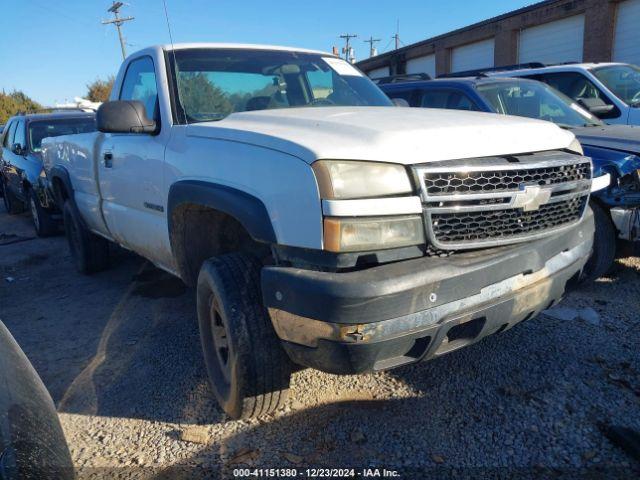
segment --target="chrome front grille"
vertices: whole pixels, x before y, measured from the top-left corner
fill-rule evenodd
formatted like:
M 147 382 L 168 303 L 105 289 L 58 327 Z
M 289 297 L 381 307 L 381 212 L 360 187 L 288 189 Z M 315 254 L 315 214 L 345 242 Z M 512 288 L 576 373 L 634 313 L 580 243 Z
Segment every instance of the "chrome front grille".
M 491 192 L 510 190 L 517 190 L 521 184 L 546 186 L 587 179 L 591 178 L 591 168 L 589 162 L 580 164 L 573 164 L 511 170 L 491 171 L 456 172 L 429 172 L 425 173 L 424 181 L 427 192 L 430 196 L 445 195 L 455 193 Z
M 587 206 L 591 185 L 592 172 L 590 159 L 578 155 L 560 151 L 554 151 L 526 155 L 483 158 L 449 162 L 440 162 L 414 167 L 421 189 L 427 236 L 432 246 L 444 250 L 467 249 L 516 243 L 543 236 L 575 224 L 581 220 Z

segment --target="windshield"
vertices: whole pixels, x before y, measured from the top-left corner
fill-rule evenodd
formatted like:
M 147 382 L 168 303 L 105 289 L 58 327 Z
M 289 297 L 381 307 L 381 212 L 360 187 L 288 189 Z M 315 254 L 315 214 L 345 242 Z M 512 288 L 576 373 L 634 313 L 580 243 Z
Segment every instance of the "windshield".
M 637 107 L 640 106 L 640 68 L 634 65 L 617 65 L 597 68 L 593 70 L 593 74 L 610 90 L 619 98 L 629 105 Z
M 521 116 L 550 121 L 564 127 L 576 127 L 602 125 L 600 121 L 563 94 L 540 82 L 514 80 L 510 81 L 479 85 L 477 89 L 484 99 L 490 103 L 495 112 L 508 115 Z
M 226 49 L 189 49 L 175 51 L 175 61 L 177 65 L 177 79 L 173 71 L 177 92 L 178 118 L 189 123 L 219 120 L 235 112 L 301 107 L 358 106 L 392 106 L 391 101 L 365 76 L 344 60 L 318 54 L 277 51 Z M 169 54 L 169 61 L 173 63 L 173 54 Z
M 57 136 L 92 132 L 96 130 L 95 117 L 88 117 L 86 118 L 78 118 L 41 120 L 30 122 L 28 127 L 29 137 L 29 143 L 31 151 L 36 153 L 41 151 L 41 143 L 44 138 Z

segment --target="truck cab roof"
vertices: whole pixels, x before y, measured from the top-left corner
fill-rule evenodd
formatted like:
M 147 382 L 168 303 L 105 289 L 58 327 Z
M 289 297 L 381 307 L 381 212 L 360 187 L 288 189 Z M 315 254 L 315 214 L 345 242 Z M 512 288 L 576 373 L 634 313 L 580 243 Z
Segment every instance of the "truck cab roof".
M 326 56 L 334 56 L 333 54 L 318 50 L 296 48 L 284 46 L 280 46 L 256 44 L 230 43 L 200 42 L 193 43 L 185 43 L 165 44 L 152 46 L 143 50 L 158 49 L 165 51 L 192 49 L 227 49 L 250 50 L 260 50 L 283 51 L 310 53 Z M 140 52 L 137 52 L 132 55 L 136 55 Z

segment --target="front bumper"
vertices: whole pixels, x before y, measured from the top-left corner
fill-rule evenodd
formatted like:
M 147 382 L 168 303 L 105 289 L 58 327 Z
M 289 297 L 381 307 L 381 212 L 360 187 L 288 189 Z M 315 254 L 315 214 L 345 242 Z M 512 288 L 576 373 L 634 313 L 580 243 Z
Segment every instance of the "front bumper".
M 445 258 L 425 257 L 348 273 L 319 272 L 288 267 L 264 267 L 262 275 L 263 298 L 275 329 L 287 353 L 294 362 L 329 372 L 343 374 L 382 370 L 435 357 L 473 343 L 488 335 L 505 330 L 551 306 L 561 300 L 567 281 L 581 271 L 591 252 L 594 226 L 592 213 L 589 209 L 583 220 L 577 225 L 556 235 L 519 245 L 461 253 Z

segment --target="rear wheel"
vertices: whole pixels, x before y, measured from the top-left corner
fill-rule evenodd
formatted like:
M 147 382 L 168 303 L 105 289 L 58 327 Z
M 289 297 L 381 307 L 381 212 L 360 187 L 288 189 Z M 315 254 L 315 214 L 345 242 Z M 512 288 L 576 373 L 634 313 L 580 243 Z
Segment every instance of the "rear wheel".
M 52 219 L 50 215 L 41 205 L 34 190 L 29 190 L 28 200 L 29 198 L 29 208 L 36 233 L 38 236 L 43 237 L 50 236 L 58 232 L 58 225 L 56 221 Z
M 254 418 L 273 412 L 283 405 L 287 397 L 292 367 L 291 362 L 280 344 L 261 300 L 260 281 L 261 262 L 251 256 L 235 253 L 221 256 L 205 261 L 200 270 L 197 288 L 197 303 L 199 327 L 205 363 L 214 393 L 221 407 L 232 418 Z
M 80 273 L 89 274 L 103 270 L 108 266 L 109 260 L 109 248 L 108 241 L 88 231 L 84 226 L 76 210 L 72 205 L 70 201 L 66 201 L 63 210 L 65 232 L 68 242 L 70 251 L 77 269 Z
M 10 190 L 6 184 L 4 178 L 0 177 L 0 181 L 2 182 L 3 200 L 4 205 L 7 213 L 12 214 L 18 214 L 24 212 L 24 203 L 19 200 Z
M 589 205 L 593 211 L 595 223 L 595 231 L 593 249 L 592 255 L 585 266 L 581 280 L 585 282 L 591 282 L 607 274 L 613 265 L 616 254 L 616 231 L 608 212 L 598 204 L 592 201 Z

